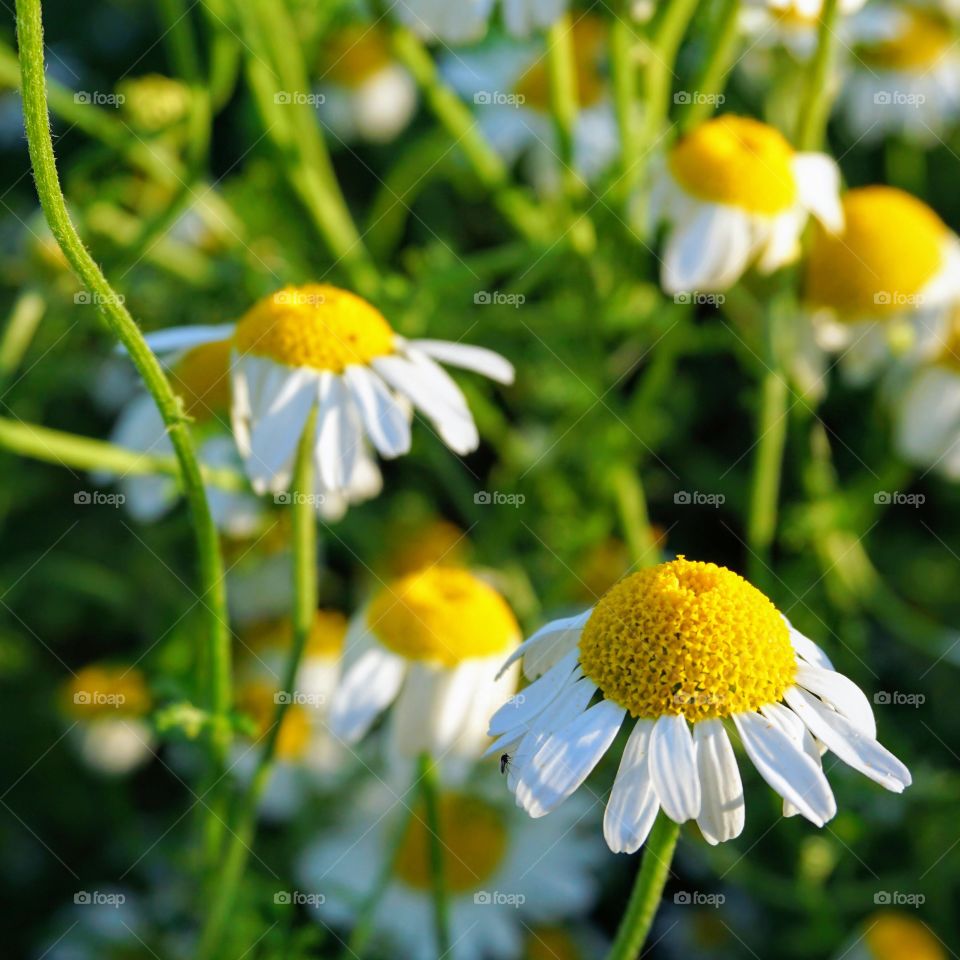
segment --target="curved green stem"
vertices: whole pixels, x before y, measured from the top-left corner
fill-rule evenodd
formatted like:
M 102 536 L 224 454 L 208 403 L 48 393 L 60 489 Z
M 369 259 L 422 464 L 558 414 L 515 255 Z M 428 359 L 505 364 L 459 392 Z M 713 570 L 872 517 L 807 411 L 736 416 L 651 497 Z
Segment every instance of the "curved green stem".
M 574 168 L 574 133 L 579 109 L 574 47 L 574 38 L 571 15 L 567 13 L 550 27 L 547 36 L 547 64 L 550 108 L 557 140 L 563 181 L 569 193 L 576 194 L 580 188 L 580 181 Z
M 418 764 L 418 773 L 421 789 L 427 829 L 434 909 L 435 932 L 438 957 L 448 957 L 451 946 L 450 933 L 449 899 L 447 894 L 441 820 L 440 816 L 438 779 L 436 769 L 429 754 L 425 753 L 420 756 Z
M 820 16 L 816 51 L 807 72 L 807 81 L 799 114 L 795 141 L 798 150 L 815 150 L 820 148 L 825 132 L 832 96 L 830 73 L 837 44 L 836 24 L 839 10 L 839 0 L 824 0 Z
M 739 31 L 740 0 L 723 0 L 710 40 L 710 46 L 694 85 L 691 98 L 680 116 L 680 126 L 683 131 L 689 130 L 707 118 L 717 103 L 717 96 L 723 88 L 736 53 Z
M 278 692 L 289 696 L 278 696 L 272 724 L 267 733 L 252 779 L 238 803 L 230 835 L 212 891 L 212 900 L 202 935 L 198 956 L 202 960 L 218 960 L 223 956 L 222 941 L 243 875 L 254 838 L 257 809 L 271 775 L 281 728 L 292 697 L 317 606 L 317 523 L 313 494 L 313 460 L 314 412 L 309 419 L 300 442 L 291 490 L 292 514 L 293 580 L 292 643 Z
M 645 943 L 662 897 L 680 830 L 679 826 L 660 812 L 645 845 L 641 865 L 626 909 L 620 923 L 616 937 L 606 960 L 634 960 L 638 957 Z
M 231 654 L 222 560 L 217 532 L 212 520 L 201 473 L 186 417 L 161 367 L 129 312 L 85 247 L 70 218 L 57 173 L 47 109 L 43 53 L 43 36 L 40 0 L 16 0 L 22 98 L 29 152 L 40 201 L 49 227 L 75 273 L 86 286 L 107 325 L 125 347 L 158 408 L 167 429 L 180 469 L 184 493 L 190 506 L 199 559 L 200 599 L 207 617 L 207 638 L 212 674 L 209 696 L 211 713 L 220 721 L 210 741 L 216 766 L 223 766 L 231 735 L 227 717 L 231 704 Z

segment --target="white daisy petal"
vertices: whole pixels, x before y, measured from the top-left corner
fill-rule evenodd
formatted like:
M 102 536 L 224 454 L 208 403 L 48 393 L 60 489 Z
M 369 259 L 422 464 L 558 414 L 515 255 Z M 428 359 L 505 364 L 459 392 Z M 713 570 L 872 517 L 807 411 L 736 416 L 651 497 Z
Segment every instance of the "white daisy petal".
M 699 291 L 714 291 L 726 289 L 740 277 L 748 265 L 752 250 L 750 223 L 747 215 L 737 209 L 716 204 L 702 204 L 697 207 L 691 217 L 675 225 L 667 242 L 661 270 L 661 282 L 664 289 L 672 294 Z
M 625 709 L 610 701 L 604 700 L 585 711 L 572 722 L 549 736 L 523 770 L 523 780 L 517 783 L 516 795 L 518 804 L 522 805 L 530 816 L 537 818 L 549 813 L 565 800 L 581 785 L 614 740 L 626 713 Z
M 696 763 L 696 754 L 693 737 L 686 719 L 679 715 L 663 715 L 657 719 L 652 732 L 649 753 L 649 764 L 652 783 L 666 816 L 678 823 L 697 818 L 701 810 L 701 792 Z
M 875 739 L 877 734 L 875 717 L 869 701 L 861 689 L 852 681 L 842 674 L 811 665 L 800 663 L 798 667 L 796 683 L 819 697 L 848 719 L 859 729 L 870 738 Z
M 232 323 L 216 325 L 202 325 L 186 326 L 154 331 L 146 334 L 144 338 L 154 352 L 160 354 L 184 351 L 203 344 L 225 340 L 232 337 L 236 324 Z
M 738 765 L 729 739 L 721 721 L 717 719 L 707 719 L 693 724 L 697 769 L 701 788 L 702 800 L 700 814 L 697 821 L 704 838 L 712 845 L 739 836 L 743 829 L 745 817 L 744 795 Z
M 821 754 L 817 745 L 809 731 L 797 715 L 783 704 L 775 703 L 765 705 L 759 709 L 762 715 L 776 724 L 786 735 L 792 739 L 817 766 L 822 768 Z M 788 800 L 783 799 L 783 816 L 792 817 L 800 813 L 799 809 Z
M 380 454 L 387 458 L 393 458 L 409 452 L 411 441 L 410 424 L 405 414 L 378 376 L 365 367 L 353 365 L 346 367 L 344 377 L 347 387 L 357 406 L 367 434 Z
M 833 664 L 822 649 L 815 643 L 797 630 L 784 618 L 787 625 L 791 644 L 797 654 L 809 663 L 827 670 L 834 670 Z
M 504 663 L 498 676 L 517 660 L 523 657 L 523 673 L 529 679 L 534 679 L 545 673 L 578 644 L 582 630 L 592 613 L 592 608 L 573 617 L 557 619 L 540 628 L 518 647 Z
M 625 746 L 616 777 L 605 810 L 603 824 L 604 836 L 609 847 L 615 853 L 633 853 L 644 843 L 652 827 L 659 809 L 659 802 L 651 782 L 648 761 L 649 743 L 654 724 L 651 720 L 638 719 Z
M 511 363 L 496 352 L 480 347 L 453 342 L 433 340 L 412 340 L 410 345 L 435 360 L 451 365 L 479 373 L 499 383 L 510 384 L 515 380 L 515 370 Z
M 571 650 L 551 669 L 521 692 L 510 698 L 490 719 L 488 734 L 493 737 L 499 736 L 522 725 L 527 724 L 538 714 L 545 709 L 561 690 L 577 666 L 578 650 Z
M 790 707 L 797 713 L 814 736 L 820 740 L 840 759 L 869 778 L 893 792 L 900 792 L 913 781 L 906 766 L 874 739 L 867 736 L 843 715 L 834 711 L 811 694 L 798 687 L 791 687 L 784 693 L 784 698 Z
M 834 160 L 826 154 L 818 153 L 797 153 L 793 162 L 799 197 L 801 205 L 812 213 L 829 232 L 836 233 L 842 231 L 844 226 L 844 215 L 840 197 L 840 171 Z
M 740 734 L 745 750 L 759 773 L 775 792 L 798 808 L 801 814 L 820 827 L 836 813 L 836 806 L 831 789 L 820 767 L 809 757 L 773 722 L 755 713 L 740 713 L 732 717 Z
M 325 487 L 332 491 L 339 491 L 345 488 L 351 475 L 362 442 L 356 423 L 349 394 L 341 378 L 332 374 L 324 374 L 318 383 L 319 405 L 316 428 L 316 452 L 319 474 Z
M 395 699 L 403 681 L 407 666 L 405 659 L 389 652 L 377 645 L 362 653 L 350 667 L 346 669 L 332 702 L 328 724 L 335 735 L 349 743 L 354 743 L 362 737 L 379 714 Z

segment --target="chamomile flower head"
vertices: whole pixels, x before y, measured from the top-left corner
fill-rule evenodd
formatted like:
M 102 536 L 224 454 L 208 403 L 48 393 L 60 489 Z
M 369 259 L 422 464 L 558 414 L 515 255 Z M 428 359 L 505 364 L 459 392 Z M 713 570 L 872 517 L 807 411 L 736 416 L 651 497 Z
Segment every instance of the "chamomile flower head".
M 740 11 L 741 22 L 744 32 L 750 37 L 750 46 L 743 56 L 755 59 L 756 50 L 768 55 L 774 47 L 786 48 L 798 59 L 807 60 L 815 49 L 818 24 L 823 8 L 823 0 L 748 0 Z M 846 17 L 859 11 L 867 0 L 839 0 L 838 10 L 839 16 Z M 841 34 L 845 32 L 842 23 L 837 29 Z
M 390 10 L 400 20 L 425 39 L 437 40 L 452 44 L 461 44 L 479 40 L 484 36 L 496 5 L 496 0 L 460 0 L 456 3 L 446 3 L 441 0 L 397 0 Z M 559 19 L 568 7 L 568 0 L 502 0 L 503 21 L 508 31 L 515 36 L 524 37 L 537 30 L 546 29 Z
M 744 797 L 729 731 L 735 728 L 749 758 L 769 785 L 783 797 L 785 816 L 799 813 L 820 827 L 836 813 L 836 804 L 820 762 L 825 749 L 889 790 L 900 792 L 912 781 L 907 768 L 876 741 L 876 726 L 867 697 L 848 679 L 835 671 L 820 647 L 795 630 L 763 593 L 726 568 L 681 557 L 626 577 L 585 614 L 551 623 L 532 636 L 508 659 L 507 666 L 522 656 L 526 675 L 535 681 L 491 718 L 489 734 L 498 738 L 489 751 L 513 754 L 507 781 L 519 804 L 534 818 L 552 812 L 579 787 L 611 745 L 628 716 L 633 723 L 604 815 L 604 835 L 613 852 L 633 852 L 643 844 L 660 809 L 678 824 L 695 818 L 707 842 L 716 843 L 738 836 L 744 825 Z
M 542 45 L 501 40 L 476 50 L 448 56 L 443 64 L 443 71 L 457 91 L 474 103 L 479 126 L 495 150 L 510 164 L 522 159 L 537 190 L 545 195 L 557 191 L 562 181 L 555 127 L 551 112 L 548 62 Z M 615 117 L 605 72 L 606 24 L 598 17 L 588 14 L 576 17 L 571 29 L 578 111 L 573 130 L 573 169 L 589 183 L 605 172 L 615 158 L 619 142 Z
M 933 144 L 960 116 L 960 53 L 957 49 L 953 28 L 947 18 L 931 4 L 895 4 L 879 2 L 869 4 L 851 23 L 850 40 L 855 53 L 837 103 L 851 132 L 858 142 L 875 142 L 899 134 L 919 144 Z
M 354 24 L 333 32 L 325 42 L 317 87 L 318 101 L 317 112 L 321 123 L 330 129 L 336 138 L 348 143 L 357 140 L 384 143 L 393 140 L 408 125 L 416 110 L 417 101 L 416 86 L 410 74 L 397 63 L 391 55 L 388 39 L 376 25 Z
M 144 673 L 135 666 L 101 663 L 94 663 L 80 669 L 64 684 L 61 700 L 64 714 L 70 722 L 70 732 L 85 763 L 98 772 L 109 775 L 124 775 L 142 765 L 153 755 L 154 737 L 146 718 L 152 706 L 152 700 Z
M 848 376 L 857 382 L 867 379 L 894 353 L 917 357 L 928 356 L 942 338 L 949 307 L 960 298 L 960 242 L 928 205 L 895 187 L 873 186 L 850 190 L 842 197 L 845 227 L 839 234 L 815 228 L 805 266 L 803 298 L 819 344 L 824 350 L 843 351 L 841 361 Z
M 200 462 L 209 467 L 240 467 L 241 463 L 235 444 L 229 432 L 230 389 L 229 368 L 230 341 L 218 338 L 181 351 L 160 351 L 168 367 L 168 377 L 198 440 Z M 111 436 L 112 442 L 135 451 L 156 456 L 173 455 L 173 447 L 165 425 L 152 397 L 139 391 L 122 408 Z M 119 484 L 125 498 L 124 504 L 134 518 L 143 523 L 154 522 L 169 512 L 179 499 L 180 491 L 176 478 L 162 475 L 128 475 L 120 477 Z M 206 491 L 212 515 L 219 529 L 228 535 L 243 536 L 255 531 L 261 521 L 262 509 L 258 499 L 248 492 L 230 492 L 208 483 Z
M 652 203 L 654 218 L 668 221 L 670 230 L 663 256 L 660 281 L 667 292 L 718 291 L 732 286 L 752 264 L 766 274 L 796 259 L 800 251 L 799 238 L 811 212 L 829 231 L 842 227 L 838 170 L 833 160 L 824 154 L 796 152 L 778 130 L 752 118 L 724 115 L 701 124 L 680 139 L 670 151 L 656 183 Z
M 315 497 L 320 513 L 330 519 L 340 516 L 349 504 L 377 495 L 382 480 L 369 446 L 391 459 L 409 451 L 411 406 L 423 411 L 447 446 L 461 455 L 473 451 L 480 438 L 462 392 L 437 361 L 479 372 L 501 383 L 513 382 L 513 367 L 493 351 L 446 341 L 406 340 L 395 333 L 379 310 L 357 295 L 324 283 L 285 288 L 256 302 L 231 329 L 232 420 L 235 438 L 255 492 L 281 494 L 289 489 L 297 447 L 309 423 L 313 424 L 315 490 L 298 492 Z M 156 335 L 167 347 L 195 346 L 224 336 L 223 327 L 185 328 Z
M 835 960 L 947 960 L 948 954 L 944 945 L 923 921 L 905 912 L 890 910 L 882 910 L 868 916 L 853 942 L 837 956 Z
M 498 785 L 472 781 L 468 788 L 446 785 L 439 790 L 438 801 L 444 872 L 450 907 L 450 960 L 519 957 L 531 926 L 572 920 L 589 910 L 598 895 L 596 873 L 606 853 L 590 827 L 589 803 L 574 802 L 554 823 L 532 824 L 514 805 L 506 803 Z M 385 955 L 418 960 L 433 960 L 440 955 L 433 938 L 430 839 L 425 812 L 414 787 L 399 791 L 382 782 L 370 786 L 353 801 L 347 818 L 338 831 L 309 845 L 300 858 L 298 875 L 305 888 L 325 891 L 324 902 L 315 909 L 324 924 L 351 928 L 378 877 L 389 877 L 372 915 L 373 932 Z
M 492 708 L 513 691 L 513 676 L 498 684 L 492 680 L 505 654 L 513 650 L 521 637 L 518 624 L 506 601 L 493 587 L 465 568 L 432 565 L 387 583 L 376 593 L 352 624 L 344 662 L 342 678 L 334 695 L 330 723 L 335 733 L 350 744 L 363 737 L 379 714 L 395 701 L 388 733 L 391 756 L 410 759 L 425 751 L 447 758 L 453 766 L 476 759 L 486 744 L 486 721 Z

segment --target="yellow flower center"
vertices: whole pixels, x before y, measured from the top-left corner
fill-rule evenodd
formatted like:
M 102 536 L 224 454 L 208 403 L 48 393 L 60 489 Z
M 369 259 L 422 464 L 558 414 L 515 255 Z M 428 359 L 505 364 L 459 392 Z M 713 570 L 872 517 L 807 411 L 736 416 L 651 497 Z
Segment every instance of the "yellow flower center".
M 237 708 L 252 719 L 255 727 L 255 735 L 259 739 L 266 735 L 273 721 L 276 709 L 276 688 L 267 681 L 256 680 L 245 683 L 237 692 Z M 304 758 L 310 742 L 311 734 L 310 719 L 306 710 L 298 704 L 290 704 L 286 709 L 277 740 L 276 754 L 280 760 L 295 761 Z
M 948 228 L 928 206 L 901 190 L 885 186 L 872 186 L 850 190 L 843 198 L 845 228 L 842 234 L 832 235 L 819 226 L 815 227 L 806 267 L 805 297 L 812 306 L 831 308 L 842 319 L 858 320 L 865 314 L 880 315 L 894 313 L 918 305 L 920 293 L 942 268 Z
M 876 914 L 867 921 L 867 928 L 864 939 L 874 960 L 946 960 L 947 954 L 938 940 L 920 921 L 906 915 L 894 912 L 883 912 Z
M 688 194 L 704 201 L 738 207 L 754 214 L 774 215 L 789 209 L 796 202 L 797 190 L 793 167 L 794 151 L 782 134 L 774 128 L 751 118 L 725 115 L 701 124 L 680 140 L 669 155 L 669 167 L 674 178 Z
M 134 667 L 93 664 L 83 668 L 65 684 L 63 695 L 64 706 L 67 713 L 77 719 L 90 720 L 106 716 L 144 716 L 151 708 L 151 698 L 143 672 Z
M 933 11 L 903 8 L 900 13 L 907 19 L 906 26 L 899 35 L 874 44 L 864 45 L 858 52 L 860 59 L 870 67 L 892 70 L 923 70 L 935 65 L 953 43 L 950 28 L 946 20 Z
M 798 10 L 796 4 L 790 4 L 789 6 L 772 10 L 771 13 L 776 23 L 787 29 L 809 29 L 816 26 L 819 19 L 818 15 L 811 16 Z
M 405 525 L 393 536 L 396 543 L 388 558 L 387 567 L 394 576 L 401 576 L 435 564 L 441 564 L 460 567 L 465 559 L 468 545 L 463 530 L 447 520 L 435 520 L 411 530 Z
M 578 105 L 588 108 L 600 102 L 605 92 L 605 80 L 600 69 L 600 63 L 605 44 L 606 27 L 600 18 L 592 16 L 582 16 L 571 26 Z M 515 87 L 515 93 L 524 98 L 523 105 L 542 112 L 550 111 L 550 84 L 546 55 L 543 55 L 522 74 Z
M 371 602 L 366 615 L 369 627 L 386 647 L 409 659 L 432 661 L 451 668 L 466 659 L 488 657 L 508 652 L 519 638 L 519 627 L 508 605 L 496 590 L 464 569 L 432 566 L 394 581 L 381 590 Z
M 445 880 L 448 887 L 455 894 L 475 890 L 494 875 L 506 852 L 509 839 L 503 814 L 483 800 L 471 795 L 449 792 L 439 797 L 439 833 L 443 840 L 442 848 Z M 422 804 L 416 807 L 403 836 L 395 864 L 396 875 L 408 886 L 425 891 L 432 889 L 432 875 L 430 855 L 430 834 L 426 826 L 426 817 Z
M 628 709 L 632 716 L 648 718 L 679 714 L 691 721 L 733 715 L 779 701 L 796 676 L 796 661 L 784 620 L 770 600 L 736 573 L 711 563 L 688 561 L 684 557 L 639 571 L 616 585 L 599 601 L 583 631 L 580 643 L 580 661 L 585 674 L 598 685 L 605 697 Z
M 567 931 L 559 927 L 534 927 L 529 929 L 524 956 L 524 960 L 583 960 L 583 952 Z
M 338 658 L 342 651 L 347 628 L 347 620 L 343 613 L 333 610 L 316 610 L 305 652 L 306 657 Z M 255 650 L 264 651 L 272 649 L 283 650 L 289 648 L 292 641 L 292 628 L 289 616 L 257 621 L 243 630 L 242 637 L 245 645 Z
M 394 333 L 380 312 L 363 299 L 347 291 L 325 284 L 310 284 L 296 287 L 287 287 L 257 302 L 238 322 L 233 342 L 240 353 L 267 357 L 290 367 L 308 367 L 340 373 L 350 364 L 365 365 L 375 358 L 393 353 Z
M 357 24 L 344 28 L 334 33 L 325 44 L 324 64 L 321 69 L 321 78 L 346 87 L 356 88 L 390 64 L 391 59 L 389 46 L 381 31 L 375 27 Z
M 200 345 L 186 352 L 171 370 L 170 377 L 173 388 L 183 402 L 185 413 L 199 422 L 206 421 L 229 410 L 231 398 L 229 373 L 231 341 L 227 339 Z

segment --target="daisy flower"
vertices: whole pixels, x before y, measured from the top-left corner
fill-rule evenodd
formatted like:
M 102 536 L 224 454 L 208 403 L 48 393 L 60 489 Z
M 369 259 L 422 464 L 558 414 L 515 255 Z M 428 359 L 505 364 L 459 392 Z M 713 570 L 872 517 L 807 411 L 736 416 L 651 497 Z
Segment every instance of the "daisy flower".
M 475 104 L 479 126 L 487 140 L 509 165 L 524 157 L 530 178 L 541 193 L 552 193 L 561 186 L 559 151 L 550 106 L 550 87 L 546 54 L 541 46 L 502 40 L 474 52 L 460 52 L 447 58 L 442 70 L 457 91 Z M 589 183 L 607 170 L 616 157 L 619 143 L 616 121 L 605 73 L 606 25 L 599 17 L 584 15 L 577 18 L 571 29 L 579 110 L 573 130 L 573 168 Z
M 960 59 L 951 25 L 940 12 L 930 6 L 872 3 L 852 21 L 850 38 L 855 54 L 838 100 L 838 106 L 852 135 L 859 141 L 876 142 L 893 135 L 901 135 L 920 144 L 932 144 L 960 115 Z
M 447 787 L 439 790 L 438 803 L 446 885 L 449 894 L 451 947 L 450 960 L 519 957 L 531 925 L 572 919 L 590 909 L 599 892 L 595 874 L 606 854 L 589 825 L 589 802 L 574 802 L 553 823 L 532 824 L 514 807 L 503 803 L 498 791 L 474 783 L 468 791 Z M 439 955 L 434 940 L 432 885 L 429 852 L 429 835 L 421 802 L 410 802 L 383 783 L 374 783 L 351 803 L 346 820 L 335 833 L 311 844 L 301 856 L 298 868 L 301 888 L 324 895 L 315 913 L 323 923 L 351 929 L 377 878 L 388 874 L 389 881 L 377 900 L 371 923 L 385 955 L 398 955 L 411 960 L 434 960 Z M 398 851 L 391 865 L 391 850 Z
M 515 648 L 520 638 L 520 629 L 507 603 L 495 589 L 466 569 L 433 565 L 395 580 L 382 587 L 351 625 L 340 683 L 334 693 L 330 721 L 334 734 L 353 744 L 365 734 L 379 714 L 395 701 L 387 737 L 392 757 L 414 758 L 426 751 L 438 759 L 446 756 L 451 764 L 476 759 L 488 742 L 485 733 L 489 712 L 515 689 L 515 672 L 498 684 L 493 679 L 504 656 Z
M 127 774 L 148 761 L 153 754 L 155 739 L 146 718 L 151 708 L 152 702 L 144 674 L 137 667 L 105 664 L 90 664 L 77 672 L 64 686 L 62 696 L 63 713 L 72 722 L 71 734 L 85 763 L 98 772 L 110 775 Z
M 219 339 L 164 357 L 169 367 L 168 376 L 199 441 L 198 457 L 208 467 L 240 468 L 241 463 L 233 438 L 223 430 L 229 424 L 230 394 L 229 365 L 230 343 L 228 339 Z M 160 456 L 173 454 L 173 445 L 153 398 L 139 391 L 122 409 L 110 439 L 114 443 L 132 450 Z M 162 475 L 126 475 L 119 480 L 126 507 L 134 518 L 143 523 L 154 522 L 170 511 L 181 495 L 177 477 Z M 206 492 L 214 522 L 221 531 L 233 536 L 248 536 L 259 527 L 263 511 L 259 500 L 249 493 L 229 492 L 209 483 Z
M 824 0 L 749 0 L 741 9 L 740 19 L 744 32 L 750 37 L 751 43 L 746 55 L 753 57 L 757 49 L 768 55 L 772 48 L 782 47 L 787 49 L 798 59 L 807 60 L 816 49 L 818 27 Z M 838 11 L 840 16 L 850 16 L 862 8 L 866 0 L 839 0 Z
M 227 333 L 231 336 L 232 418 L 235 438 L 255 492 L 284 494 L 288 491 L 298 444 L 314 411 L 314 490 L 296 493 L 315 497 L 319 512 L 330 520 L 342 515 L 349 504 L 375 496 L 381 489 L 381 476 L 369 448 L 370 442 L 383 457 L 394 458 L 410 450 L 410 405 L 424 412 L 448 447 L 464 456 L 480 444 L 477 429 L 462 392 L 437 361 L 475 371 L 504 384 L 513 382 L 513 366 L 493 351 L 457 343 L 433 340 L 406 340 L 395 333 L 379 311 L 357 295 L 327 284 L 310 284 L 281 290 L 257 302 Z M 147 337 L 154 349 L 182 349 L 224 338 L 224 326 L 170 329 Z
M 841 352 L 844 371 L 854 383 L 869 379 L 894 353 L 914 358 L 926 356 L 941 342 L 950 306 L 960 295 L 960 242 L 934 212 L 921 201 L 894 187 L 872 186 L 847 191 L 842 200 L 845 228 L 840 234 L 815 229 L 807 257 L 802 298 L 815 341 L 823 350 Z
M 661 285 L 670 293 L 725 290 L 734 284 L 752 264 L 766 274 L 796 259 L 800 251 L 799 239 L 811 212 L 829 231 L 842 228 L 842 215 L 839 200 L 839 172 L 833 160 L 824 154 L 796 152 L 778 130 L 751 118 L 724 115 L 698 125 L 670 150 L 663 170 L 655 181 L 651 203 L 654 220 L 664 219 L 671 225 L 661 268 Z
M 407 126 L 415 113 L 417 102 L 416 86 L 411 76 L 391 56 L 388 40 L 377 27 L 357 24 L 345 27 L 335 32 L 327 39 L 316 92 L 323 99 L 318 102 L 318 116 L 337 138 L 348 143 L 357 140 L 384 143 L 391 141 Z
M 441 0 L 396 0 L 391 9 L 398 19 L 423 38 L 454 44 L 461 44 L 481 39 L 485 34 L 495 6 L 495 0 L 459 0 L 455 4 Z M 559 19 L 567 9 L 568 0 L 503 0 L 502 7 L 504 23 L 508 31 L 516 36 L 525 37 L 535 30 L 546 29 Z
M 868 916 L 857 935 L 857 939 L 836 955 L 835 960 L 947 960 L 948 953 L 944 945 L 923 921 L 904 912 L 883 909 Z
M 729 731 L 735 729 L 746 753 L 764 780 L 784 799 L 784 815 L 800 814 L 820 827 L 837 812 L 834 797 L 821 765 L 821 750 L 832 750 L 838 758 L 889 790 L 900 793 L 912 780 L 906 767 L 877 742 L 874 717 L 867 698 L 850 680 L 835 671 L 823 651 L 794 628 L 762 593 L 725 567 L 678 558 L 624 578 L 585 614 L 551 623 L 528 639 L 506 662 L 523 658 L 525 674 L 535 682 L 523 690 L 523 703 L 509 702 L 492 717 L 489 734 L 499 738 L 489 750 L 513 754 L 507 779 L 519 805 L 535 818 L 552 812 L 581 785 L 612 744 L 628 715 L 634 720 L 604 814 L 604 836 L 613 852 L 634 852 L 643 844 L 660 809 L 677 824 L 694 819 L 711 845 L 739 836 L 744 824 L 744 796 Z

